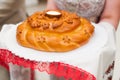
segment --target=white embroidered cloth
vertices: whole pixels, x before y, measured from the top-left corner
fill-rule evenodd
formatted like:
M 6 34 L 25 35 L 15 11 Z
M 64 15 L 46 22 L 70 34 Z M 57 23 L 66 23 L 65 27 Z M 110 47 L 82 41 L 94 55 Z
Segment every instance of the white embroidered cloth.
M 18 57 L 24 57 L 22 58 L 38 61 L 42 61 L 53 62 L 53 61 L 57 62 L 61 62 L 76 66 L 85 70 L 89 72 L 95 76 L 96 78 L 97 76 L 97 80 L 103 80 L 103 76 L 106 70 L 112 62 L 114 59 L 115 52 L 116 48 L 115 43 L 115 31 L 113 27 L 109 24 L 105 22 L 102 22 L 98 24 L 93 24 L 95 27 L 95 31 L 93 36 L 88 43 L 81 47 L 72 51 L 67 52 L 63 53 L 56 53 L 50 52 L 52 53 L 46 52 L 38 51 L 28 48 L 23 47 L 19 45 L 18 44 L 16 40 L 16 31 L 17 25 L 4 25 L 2 31 L 0 33 L 0 47 L 6 49 L 10 50 L 11 51 L 16 55 L 20 56 Z

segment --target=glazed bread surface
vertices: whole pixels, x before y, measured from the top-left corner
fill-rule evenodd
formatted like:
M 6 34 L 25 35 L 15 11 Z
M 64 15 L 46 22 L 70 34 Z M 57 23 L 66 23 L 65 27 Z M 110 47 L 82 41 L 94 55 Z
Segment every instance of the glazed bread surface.
M 78 16 L 74 13 L 72 13 L 65 11 L 57 11 L 61 13 L 62 14 L 58 16 L 54 16 L 48 15 L 45 13 L 48 11 L 43 11 L 41 12 L 37 12 L 32 15 L 29 17 L 17 27 L 17 31 L 16 38 L 18 43 L 22 46 L 30 48 L 37 50 L 51 52 L 64 52 L 73 50 L 80 47 L 81 46 L 86 44 L 91 37 L 94 31 L 94 26 L 86 19 L 82 17 Z

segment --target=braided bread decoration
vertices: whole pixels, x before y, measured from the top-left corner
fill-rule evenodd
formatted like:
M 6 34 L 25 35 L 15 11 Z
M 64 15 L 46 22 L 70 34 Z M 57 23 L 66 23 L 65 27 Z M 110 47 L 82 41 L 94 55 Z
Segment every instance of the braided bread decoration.
M 58 16 L 51 16 L 46 14 L 46 11 L 38 12 L 35 13 L 29 17 L 21 24 L 17 27 L 17 35 L 16 33 L 17 42 L 21 45 L 25 47 L 27 47 L 38 50 L 42 51 L 55 52 L 63 52 L 70 51 L 79 47 L 84 44 L 89 40 L 92 35 L 94 31 L 94 27 L 89 21 L 84 18 L 77 16 L 76 14 L 61 10 L 62 11 L 58 11 L 62 14 Z

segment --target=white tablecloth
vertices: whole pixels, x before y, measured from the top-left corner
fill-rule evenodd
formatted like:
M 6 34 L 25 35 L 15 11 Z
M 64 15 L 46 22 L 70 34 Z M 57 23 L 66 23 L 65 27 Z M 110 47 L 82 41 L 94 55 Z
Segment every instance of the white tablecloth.
M 51 53 L 38 51 L 28 48 L 23 47 L 17 44 L 16 37 L 16 31 L 17 25 L 9 24 L 11 25 L 4 25 L 2 31 L 0 33 L 0 48 L 7 49 L 11 51 L 17 55 L 26 59 L 28 59 L 38 61 L 44 61 L 53 62 L 53 61 L 57 62 L 61 62 L 76 66 L 83 69 L 92 74 L 97 78 L 97 80 L 107 80 L 107 76 L 110 76 L 112 73 L 105 75 L 105 73 L 109 66 L 113 64 L 112 63 L 114 59 L 116 49 L 115 40 L 115 31 L 112 25 L 109 24 L 105 22 L 102 22 L 98 24 L 93 24 L 95 27 L 95 31 L 92 37 L 88 43 L 81 47 L 72 51 L 67 52 L 63 53 Z M 103 78 L 104 75 L 104 79 Z

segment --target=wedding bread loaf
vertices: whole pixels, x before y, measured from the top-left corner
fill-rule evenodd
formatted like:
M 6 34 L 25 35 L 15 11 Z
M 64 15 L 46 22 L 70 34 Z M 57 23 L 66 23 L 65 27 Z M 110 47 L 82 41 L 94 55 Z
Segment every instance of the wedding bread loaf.
M 59 10 L 57 11 L 47 11 L 37 12 L 32 15 L 29 17 L 17 27 L 17 31 L 16 38 L 18 43 L 22 46 L 30 48 L 37 50 L 43 51 L 54 52 L 64 52 L 73 50 L 85 44 L 86 44 L 91 37 L 94 31 L 94 26 L 86 19 L 82 17 L 78 16 L 74 13 L 66 12 L 68 11 Z

